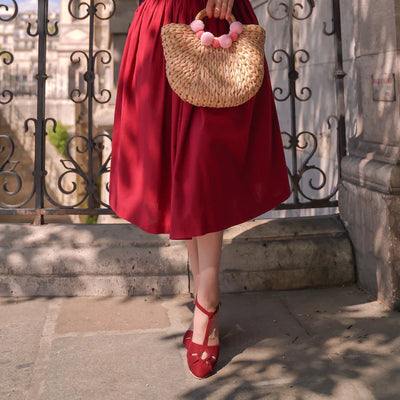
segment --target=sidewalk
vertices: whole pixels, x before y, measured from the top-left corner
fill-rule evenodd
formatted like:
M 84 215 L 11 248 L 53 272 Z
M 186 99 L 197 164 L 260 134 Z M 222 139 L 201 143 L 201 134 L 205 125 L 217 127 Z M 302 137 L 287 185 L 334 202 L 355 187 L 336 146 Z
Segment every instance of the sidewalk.
M 221 353 L 216 374 L 205 380 L 197 380 L 189 374 L 186 364 L 186 355 L 181 339 L 190 321 L 192 305 L 190 296 L 161 297 L 93 297 L 47 298 L 0 298 L 0 400 L 50 400 L 215 399 L 237 400 L 241 399 L 302 400 L 326 399 L 343 400 L 400 400 L 400 313 L 386 310 L 368 294 L 354 286 L 336 288 L 261 292 L 223 295 L 220 313 L 221 333 Z

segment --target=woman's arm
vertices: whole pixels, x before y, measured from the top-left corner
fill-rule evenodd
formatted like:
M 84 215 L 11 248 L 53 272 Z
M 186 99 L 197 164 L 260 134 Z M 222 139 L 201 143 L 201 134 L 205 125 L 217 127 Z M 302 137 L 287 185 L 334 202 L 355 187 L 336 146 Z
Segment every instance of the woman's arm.
M 208 0 L 206 7 L 207 14 L 210 19 L 213 15 L 216 18 L 224 19 L 229 19 L 234 2 L 234 0 Z

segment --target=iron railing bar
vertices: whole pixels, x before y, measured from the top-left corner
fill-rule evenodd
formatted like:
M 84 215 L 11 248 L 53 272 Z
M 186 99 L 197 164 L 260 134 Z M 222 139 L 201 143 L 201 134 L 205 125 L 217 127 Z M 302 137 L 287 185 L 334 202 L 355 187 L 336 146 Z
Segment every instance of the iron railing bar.
M 46 30 L 47 20 L 48 0 L 38 0 L 38 18 L 37 23 L 38 45 L 38 72 L 35 77 L 37 80 L 37 114 L 35 124 L 35 152 L 34 169 L 35 207 L 37 209 L 42 209 L 44 206 L 44 196 L 45 160 L 45 134 L 45 96 L 47 73 L 46 75 L 47 39 L 47 35 Z M 34 219 L 34 225 L 39 225 L 44 224 L 44 219 L 41 214 Z
M 89 19 L 89 30 L 88 73 L 87 79 L 88 101 L 88 184 L 87 191 L 89 195 L 88 201 L 90 210 L 94 207 L 94 199 L 93 194 L 96 189 L 96 184 L 93 180 L 93 107 L 94 85 L 95 74 L 94 67 L 93 47 L 94 45 L 94 23 L 96 8 L 94 0 L 90 0 Z
M 289 27 L 289 60 L 288 76 L 290 88 L 290 99 L 291 121 L 291 142 L 292 164 L 292 176 L 296 176 L 298 172 L 297 153 L 297 124 L 296 101 L 296 82 L 298 74 L 296 70 L 295 62 L 293 22 L 294 17 L 292 11 L 294 6 L 293 4 L 293 0 L 289 0 L 289 8 L 290 12 L 288 13 Z M 293 196 L 295 204 L 299 204 L 298 181 L 293 186 Z
M 346 137 L 345 114 L 344 80 L 345 74 L 343 67 L 343 55 L 341 23 L 340 6 L 340 0 L 332 0 L 334 28 L 334 38 L 336 53 L 336 61 L 335 72 L 336 86 L 337 108 L 338 128 L 337 126 L 338 136 L 337 141 L 338 163 L 338 168 L 339 180 L 341 177 L 341 160 L 346 154 Z
M 12 209 L 2 209 L 0 215 L 43 215 L 94 215 L 105 214 L 107 215 L 114 214 L 113 210 L 106 208 L 83 209 L 71 208 L 62 209 L 50 208 L 45 208 L 37 209 L 33 208 L 25 209 Z

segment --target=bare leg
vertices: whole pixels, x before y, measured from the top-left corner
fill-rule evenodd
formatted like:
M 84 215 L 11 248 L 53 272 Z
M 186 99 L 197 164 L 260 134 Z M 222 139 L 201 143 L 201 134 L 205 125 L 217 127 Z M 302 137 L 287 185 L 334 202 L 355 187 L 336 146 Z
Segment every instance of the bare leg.
M 199 269 L 198 250 L 196 237 L 194 237 L 190 240 L 185 240 L 188 252 L 189 260 L 189 266 L 190 266 L 194 282 L 194 291 L 193 293 L 196 298 L 196 296 L 198 291 L 199 279 Z M 193 320 L 190 325 L 189 329 L 193 331 Z
M 188 252 L 189 260 L 189 264 L 192 274 L 194 281 L 194 293 L 193 291 L 194 296 L 196 296 L 198 288 L 199 278 L 199 269 L 198 250 L 196 237 L 194 237 L 190 240 L 185 240 Z
M 218 231 L 196 237 L 198 249 L 199 265 L 199 278 L 197 296 L 198 302 L 208 311 L 214 311 L 218 304 L 220 298 L 219 279 L 219 269 L 223 235 L 223 231 Z M 192 339 L 194 343 L 202 344 L 203 342 L 208 320 L 208 317 L 196 307 L 195 310 L 193 324 L 194 330 Z M 215 345 L 219 343 L 218 334 L 219 334 L 218 323 L 218 312 L 213 318 L 211 326 L 208 345 Z

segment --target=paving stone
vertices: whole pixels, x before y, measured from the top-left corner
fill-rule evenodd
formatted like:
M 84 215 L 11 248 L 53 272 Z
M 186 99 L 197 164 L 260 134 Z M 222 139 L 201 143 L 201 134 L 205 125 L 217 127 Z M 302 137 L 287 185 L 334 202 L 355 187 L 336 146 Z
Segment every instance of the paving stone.
M 182 382 L 186 380 L 183 362 L 176 341 L 166 340 L 164 332 L 158 333 L 151 333 L 147 332 L 142 334 L 112 335 L 98 335 L 87 337 L 68 337 L 55 339 L 51 356 L 42 400 L 92 400 L 174 399 L 182 387 Z
M 0 300 L 0 399 L 23 399 L 25 390 L 31 379 L 38 347 L 40 340 L 42 329 L 46 316 L 48 301 L 43 298 L 4 298 Z
M 59 317 L 57 321 L 56 333 L 77 332 L 106 331 L 119 331 L 139 329 L 164 328 L 169 326 L 169 322 L 166 309 L 161 305 L 161 301 L 154 297 L 71 297 L 63 299 Z

